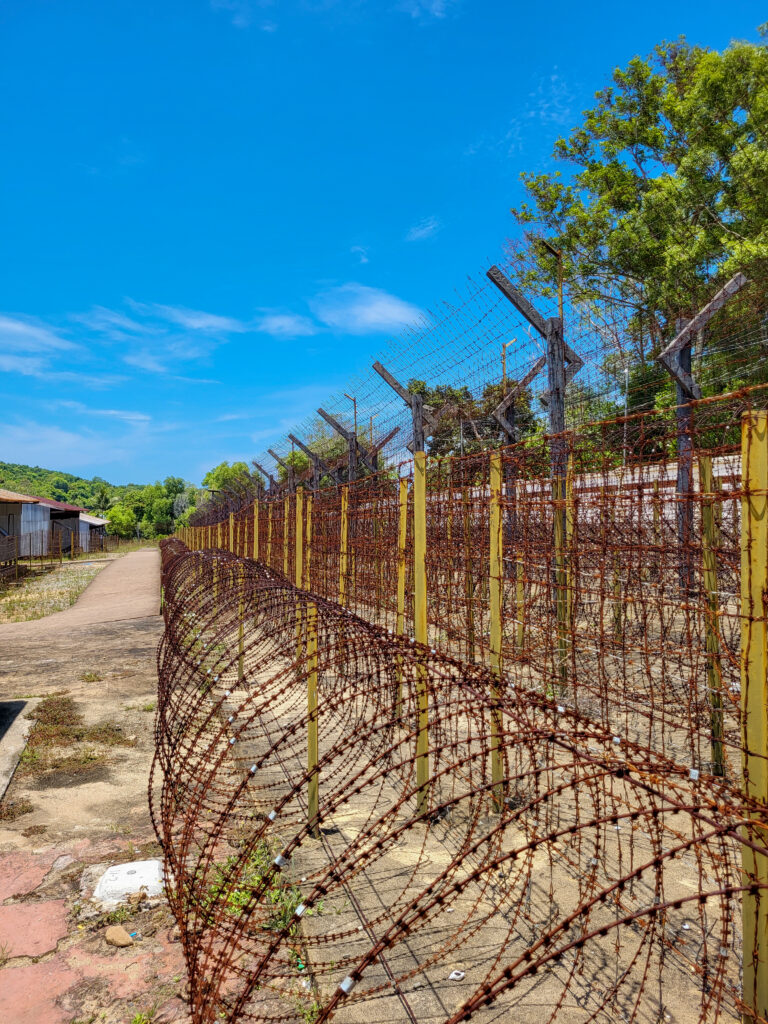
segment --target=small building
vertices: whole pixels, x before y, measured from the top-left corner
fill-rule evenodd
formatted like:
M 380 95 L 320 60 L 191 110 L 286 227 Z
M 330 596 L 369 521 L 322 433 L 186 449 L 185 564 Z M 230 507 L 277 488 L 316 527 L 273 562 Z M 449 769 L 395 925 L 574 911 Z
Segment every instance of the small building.
M 0 536 L 18 539 L 18 555 L 23 557 L 32 554 L 48 554 L 48 539 L 50 528 L 50 508 L 42 504 L 37 497 L 17 493 L 0 488 Z
M 80 517 L 81 523 L 87 524 L 91 541 L 91 545 L 87 550 L 95 550 L 93 543 L 93 538 L 103 538 L 106 534 L 106 527 L 109 521 L 108 519 L 81 512 Z
M 87 523 L 81 523 L 80 515 L 87 512 L 83 507 L 52 499 L 36 496 L 32 496 L 44 508 L 48 510 L 50 525 L 49 547 L 43 552 L 33 550 L 32 554 L 58 553 L 59 549 L 63 552 L 72 550 L 72 539 L 74 534 L 76 548 L 82 550 L 88 550 L 89 527 Z

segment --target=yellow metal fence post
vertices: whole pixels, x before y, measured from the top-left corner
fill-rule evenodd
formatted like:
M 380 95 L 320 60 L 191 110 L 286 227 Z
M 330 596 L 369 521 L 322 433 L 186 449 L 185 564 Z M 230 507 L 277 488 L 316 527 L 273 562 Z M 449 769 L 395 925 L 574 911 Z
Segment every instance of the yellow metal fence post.
M 408 502 L 408 478 L 401 478 L 399 482 L 399 513 L 398 536 L 397 587 L 396 634 L 402 636 L 405 632 L 405 605 L 406 571 L 407 520 Z M 398 655 L 396 715 L 399 719 L 402 715 L 402 661 Z
M 746 796 L 766 807 L 768 803 L 768 676 L 767 627 L 765 598 L 768 591 L 768 412 L 745 412 L 742 422 L 741 610 L 741 705 L 744 790 Z M 743 1000 L 751 1012 L 743 1014 L 744 1022 L 768 1017 L 768 901 L 764 889 L 758 894 L 745 890 L 742 899 L 743 929 Z M 743 885 L 768 886 L 768 854 L 742 846 Z M 766 845 L 766 814 L 760 814 L 761 822 L 745 827 L 745 838 L 760 847 Z
M 492 453 L 490 457 L 489 561 L 489 595 L 491 668 L 494 675 L 494 682 L 491 693 L 492 702 L 491 717 L 491 759 L 494 809 L 500 812 L 503 807 L 503 753 L 501 745 L 502 727 L 501 711 L 497 705 L 502 669 L 502 624 L 503 550 L 501 497 L 502 483 L 502 457 L 499 451 Z
M 229 517 L 229 535 L 228 542 L 229 551 L 235 553 L 234 522 L 234 514 L 230 512 Z
M 306 610 L 306 653 L 308 728 L 307 749 L 308 785 L 308 816 L 311 836 L 319 838 L 319 765 L 318 708 L 318 670 L 317 607 L 314 601 L 309 601 Z M 303 568 L 304 589 L 310 590 L 313 498 L 310 494 L 306 499 L 305 540 L 306 551 Z
M 699 456 L 700 488 L 702 494 L 702 553 L 703 583 L 706 596 L 705 615 L 705 645 L 707 660 L 707 694 L 710 707 L 712 767 L 713 775 L 724 776 L 724 730 L 718 611 L 719 603 L 716 554 L 717 544 L 717 528 L 714 502 L 717 497 L 713 483 L 711 457 Z
M 290 565 L 289 554 L 289 547 L 288 543 L 289 537 L 290 496 L 290 495 L 286 495 L 284 502 L 283 544 L 283 575 L 289 579 L 289 569 Z
M 346 592 L 348 561 L 348 486 L 344 485 L 341 490 L 340 540 L 338 594 L 338 602 L 342 607 L 346 607 Z
M 270 569 L 272 566 L 272 545 L 273 523 L 272 508 L 273 510 L 273 502 L 269 502 L 267 505 L 267 553 L 266 564 Z
M 417 642 L 424 645 L 428 644 L 426 558 L 426 453 L 418 450 L 414 455 L 414 488 L 413 505 L 414 527 L 413 531 L 414 545 L 414 635 Z M 428 728 L 429 710 L 426 666 L 421 665 L 417 675 L 418 726 L 416 774 L 418 791 L 417 810 L 419 814 L 425 813 L 428 807 L 429 757 L 429 745 Z
M 262 503 L 257 501 L 253 503 L 253 560 L 256 562 L 259 558 L 259 507 Z

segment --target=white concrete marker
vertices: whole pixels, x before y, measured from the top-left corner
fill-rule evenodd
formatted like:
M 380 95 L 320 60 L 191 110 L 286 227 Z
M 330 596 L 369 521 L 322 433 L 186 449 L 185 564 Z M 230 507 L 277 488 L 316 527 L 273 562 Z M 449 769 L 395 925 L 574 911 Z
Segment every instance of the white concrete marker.
M 163 890 L 163 865 L 159 859 L 144 860 L 111 866 L 100 878 L 94 893 L 94 898 L 104 903 L 118 903 L 126 899 L 129 895 L 137 892 L 143 888 L 148 896 L 153 897 L 159 896 Z

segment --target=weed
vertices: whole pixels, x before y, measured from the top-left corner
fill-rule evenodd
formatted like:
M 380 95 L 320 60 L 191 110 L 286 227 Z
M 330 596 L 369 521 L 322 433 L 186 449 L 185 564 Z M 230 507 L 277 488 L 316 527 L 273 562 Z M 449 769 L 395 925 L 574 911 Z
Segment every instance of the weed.
M 206 905 L 210 907 L 221 895 L 225 894 L 225 907 L 227 914 L 238 915 L 253 904 L 254 890 L 261 885 L 264 877 L 272 868 L 275 850 L 267 841 L 261 839 L 249 855 L 245 864 L 238 867 L 240 859 L 237 855 L 232 855 L 221 865 L 217 865 L 215 878 L 210 887 L 206 899 Z M 272 910 L 263 927 L 270 930 L 286 930 L 290 936 L 296 933 L 295 911 L 302 900 L 301 890 L 296 885 L 284 880 L 282 874 L 271 878 L 261 898 L 262 902 L 271 906 Z M 240 870 L 235 886 L 231 886 L 232 875 L 235 870 Z M 306 910 L 308 916 L 314 911 Z
M 131 915 L 131 912 L 129 908 L 125 906 L 119 906 L 115 909 L 107 913 L 104 917 L 104 922 L 107 924 L 121 924 L 130 919 Z
M 99 682 L 103 680 L 103 676 L 96 672 L 91 671 L 87 671 L 81 674 L 80 679 L 84 682 L 88 683 L 92 683 Z
M 154 1017 L 154 1013 L 151 1014 L 151 1016 L 144 1012 L 140 1012 L 135 1015 L 132 1020 L 130 1024 L 151 1024 Z
M 34 810 L 34 806 L 28 798 L 21 798 L 14 801 L 0 802 L 0 821 L 14 821 L 23 815 L 30 813 Z
M 141 710 L 148 713 L 154 712 L 156 707 L 156 702 L 152 701 L 142 706 Z
M 71 771 L 89 767 L 101 758 L 99 751 L 91 746 L 133 746 L 136 740 L 126 737 L 119 726 L 108 723 L 86 726 L 71 697 L 57 694 L 42 701 L 28 716 L 36 722 L 21 759 L 22 765 L 27 771 L 60 768 Z M 73 753 L 67 757 L 63 757 L 55 751 L 67 747 L 75 747 Z
M 10 958 L 10 946 L 5 943 L 0 944 L 0 966 L 4 965 Z
M 60 695 L 46 698 L 29 713 L 27 717 L 34 720 L 40 725 L 55 726 L 68 726 L 79 725 L 82 721 L 82 715 L 76 711 L 75 704 L 72 697 Z
M 20 759 L 20 764 L 27 768 L 32 768 L 38 765 L 41 759 L 40 751 L 28 745 L 22 752 Z
M 301 1019 L 307 1024 L 315 1024 L 322 1008 L 321 1004 L 314 999 L 310 1004 L 302 1001 L 297 1001 L 296 1006 L 297 1011 Z

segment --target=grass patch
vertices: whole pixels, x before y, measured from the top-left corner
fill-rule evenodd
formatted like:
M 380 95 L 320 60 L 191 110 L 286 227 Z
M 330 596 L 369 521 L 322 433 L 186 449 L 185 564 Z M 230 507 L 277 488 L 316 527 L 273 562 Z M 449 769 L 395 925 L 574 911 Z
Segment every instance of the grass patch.
M 83 673 L 82 673 L 80 677 L 81 681 L 89 683 L 99 682 L 103 680 L 103 676 L 96 672 L 88 671 Z
M 148 713 L 154 712 L 156 708 L 156 702 L 152 701 L 142 706 L 141 710 Z
M 0 821 L 12 822 L 24 815 L 34 811 L 34 806 L 28 798 L 23 797 L 13 801 L 4 801 L 0 803 Z
M 80 564 L 75 562 L 61 565 L 42 575 L 32 575 L 0 594 L 0 623 L 34 620 L 68 608 L 74 603 L 86 587 L 107 563 Z
M 103 760 L 103 754 L 98 748 L 119 746 L 135 746 L 135 739 L 126 737 L 119 726 L 109 723 L 86 725 L 72 698 L 58 695 L 43 700 L 27 716 L 36 722 L 20 760 L 20 767 L 28 772 L 33 773 L 54 769 L 72 773 L 86 771 L 93 767 L 95 762 Z

